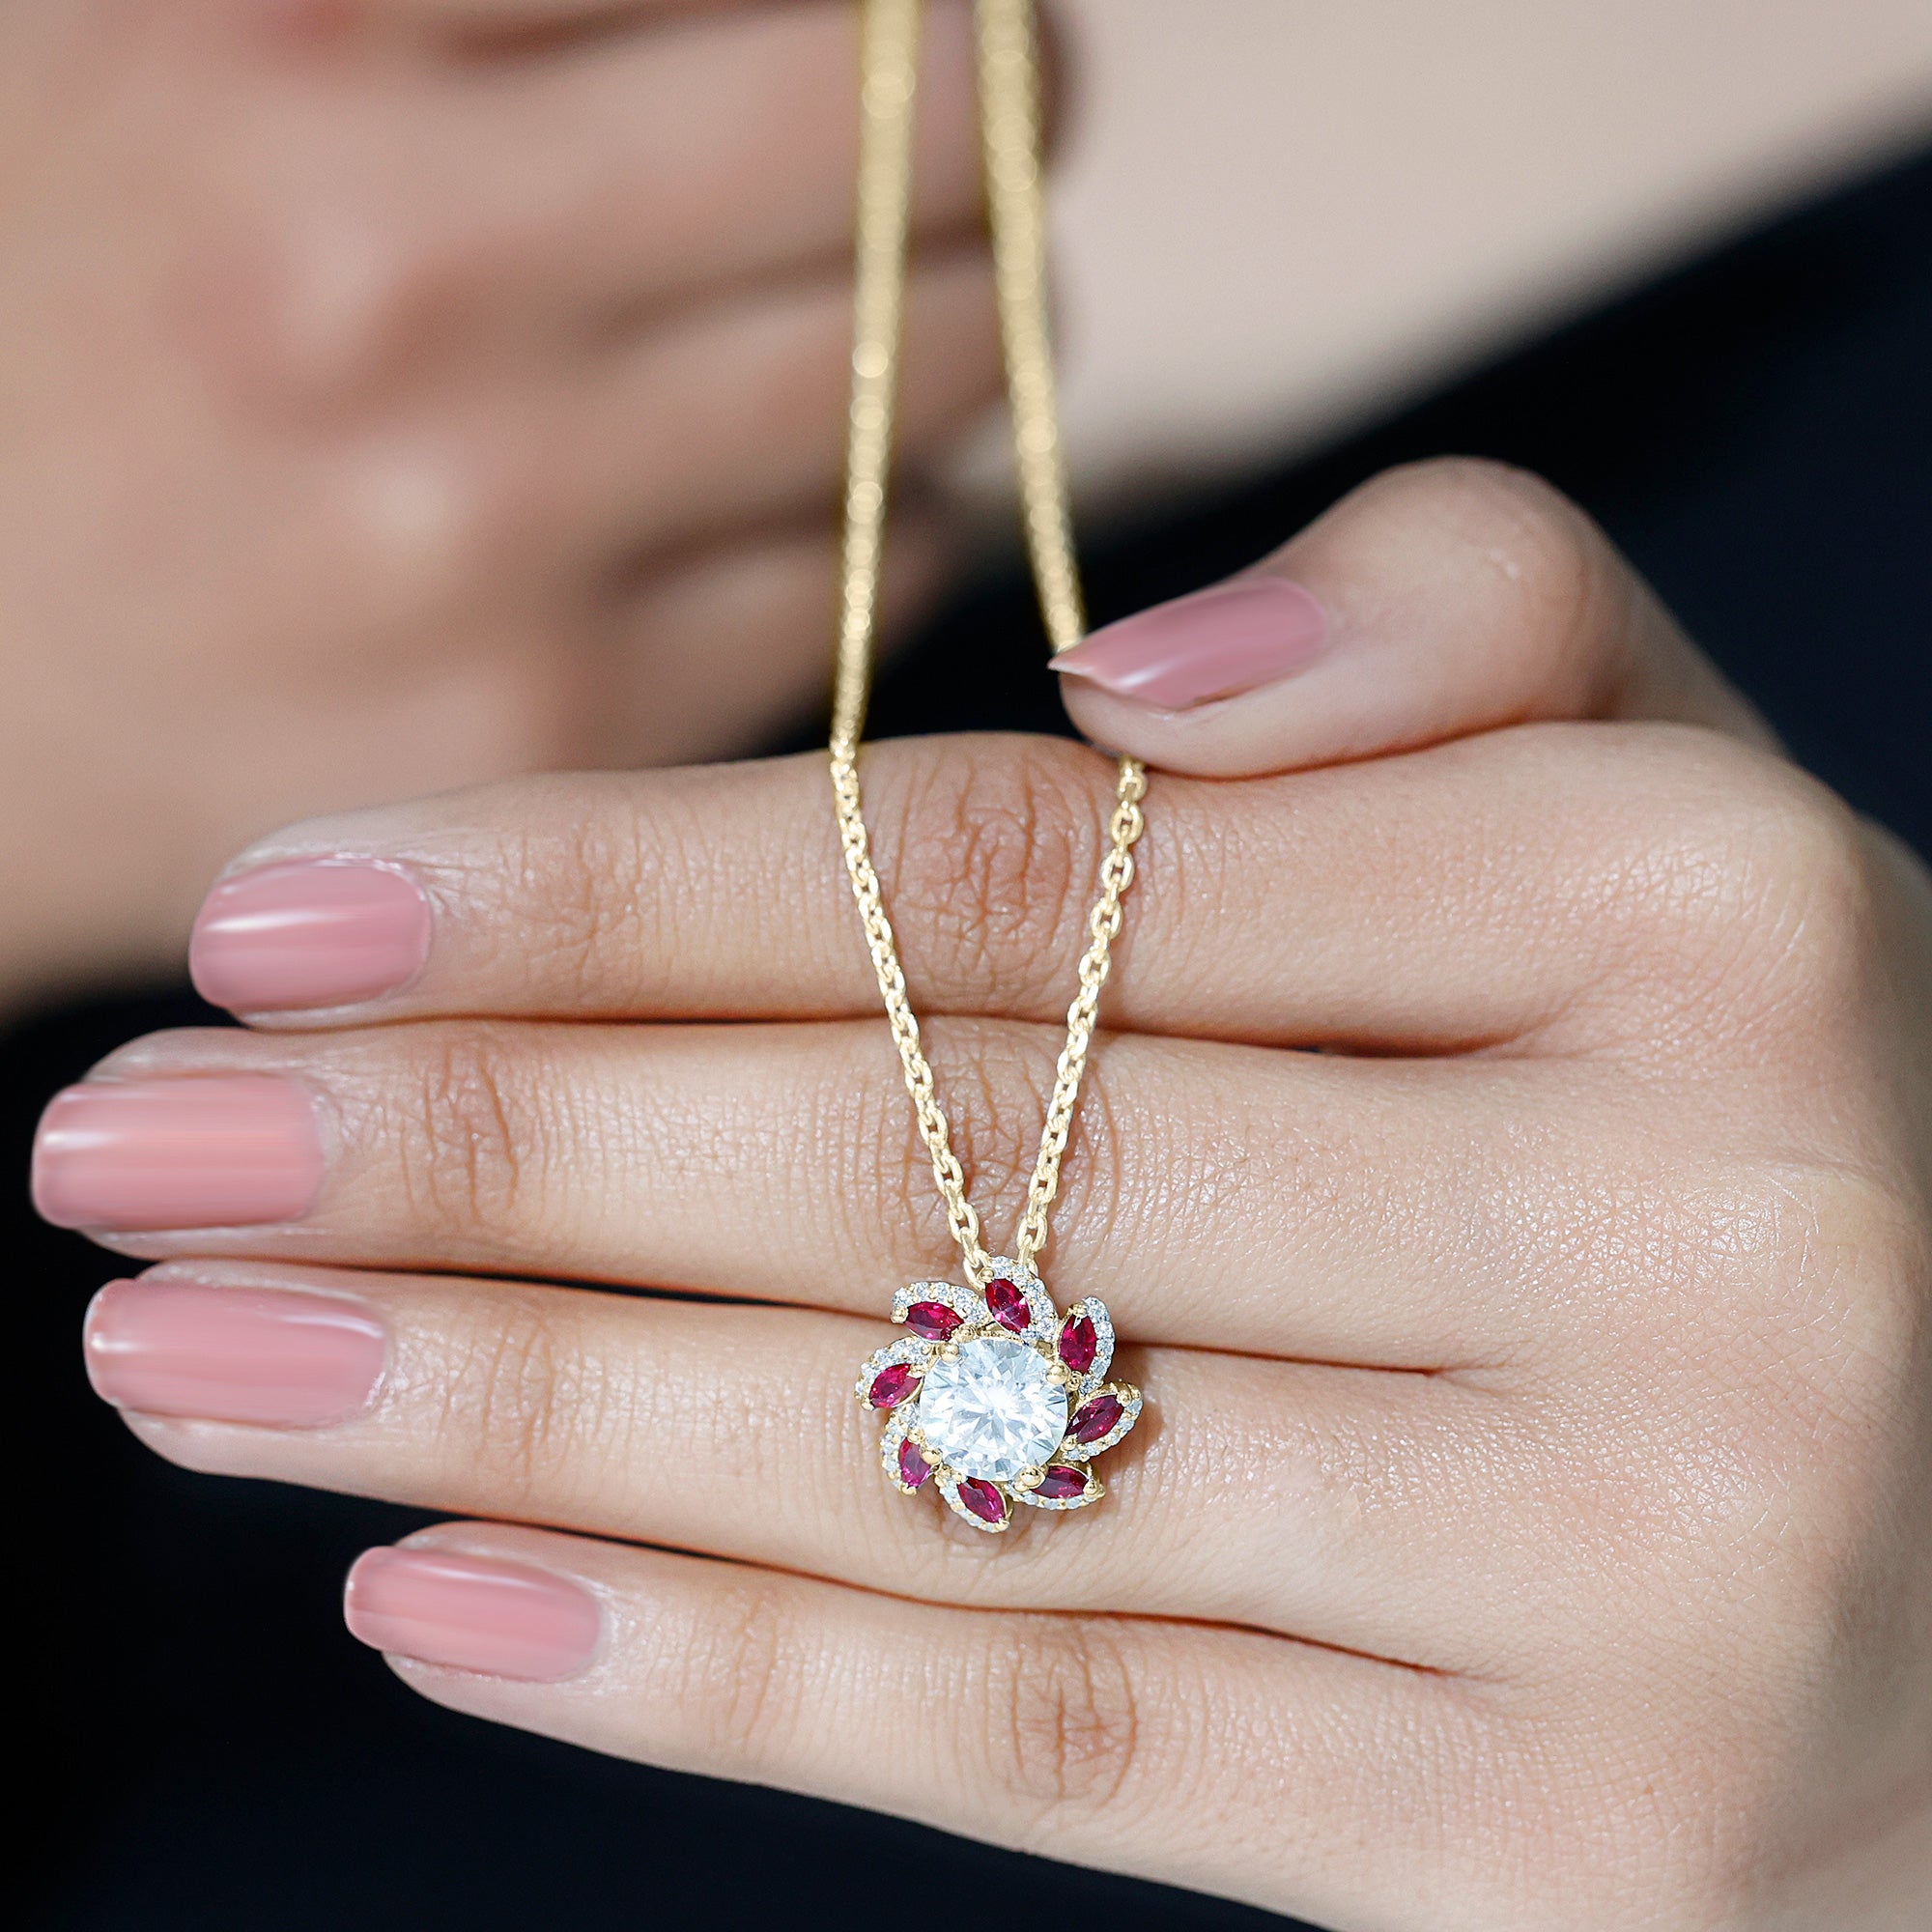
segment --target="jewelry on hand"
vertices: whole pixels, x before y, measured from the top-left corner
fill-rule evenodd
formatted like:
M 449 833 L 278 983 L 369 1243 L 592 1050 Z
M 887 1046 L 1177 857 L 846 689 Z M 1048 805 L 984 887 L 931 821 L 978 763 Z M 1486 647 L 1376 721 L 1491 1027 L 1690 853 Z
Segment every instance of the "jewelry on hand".
M 858 756 L 869 684 L 905 276 L 921 0 L 864 0 L 854 341 L 840 573 L 840 613 L 829 765 L 844 859 L 914 1112 L 970 1285 L 917 1281 L 895 1294 L 892 1317 L 912 1332 L 867 1358 L 856 1386 L 860 1401 L 888 1415 L 880 1451 L 888 1477 L 909 1494 L 929 1481 L 952 1511 L 982 1530 L 1007 1530 L 1015 1503 L 1057 1512 L 1086 1506 L 1104 1493 L 1091 1462 L 1132 1429 L 1143 1405 L 1138 1389 L 1107 1380 L 1115 1336 L 1105 1305 L 1091 1296 L 1060 1315 L 1033 1264 L 1047 1240 L 1049 1217 L 1144 820 L 1145 772 L 1138 760 L 1122 758 L 1107 852 L 1013 1258 L 988 1257 L 919 1033 L 864 822 Z M 1078 643 L 1085 628 L 1058 423 L 1046 307 L 1045 231 L 1039 157 L 1039 71 L 1033 0 L 975 0 L 979 84 L 995 273 L 1028 552 L 1054 653 Z

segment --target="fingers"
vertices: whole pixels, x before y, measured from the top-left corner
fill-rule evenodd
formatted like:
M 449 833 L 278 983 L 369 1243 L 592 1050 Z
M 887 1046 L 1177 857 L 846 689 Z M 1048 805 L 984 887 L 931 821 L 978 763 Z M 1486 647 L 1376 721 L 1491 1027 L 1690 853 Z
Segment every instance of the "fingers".
M 1558 719 L 1653 720 L 1700 724 L 1768 748 L 1776 742 L 1760 718 L 1690 643 L 1639 578 L 1585 515 L 1538 479 L 1497 465 L 1456 460 L 1393 470 L 1362 487 L 1265 561 L 1227 583 L 1110 625 L 1055 661 L 1072 718 L 1094 741 L 1169 770 L 1224 778 L 1380 755 L 1524 721 Z
M 822 515 L 828 527 L 843 456 L 851 328 L 849 285 L 838 278 L 758 293 L 735 303 L 703 309 L 613 353 L 589 369 L 551 427 L 556 443 L 544 469 L 565 479 L 551 509 L 562 528 L 599 550 L 692 541 L 719 529 L 808 510 Z M 1000 364 L 990 271 L 982 252 L 971 248 L 927 260 L 908 286 L 905 399 L 900 420 L 902 455 L 914 462 L 948 441 L 997 393 Z
M 523 65 L 479 92 L 478 126 L 494 143 L 512 139 L 542 165 L 522 169 L 515 199 L 506 201 L 500 256 L 523 284 L 583 320 L 602 316 L 607 327 L 755 278 L 848 271 L 858 128 L 856 23 L 843 0 L 791 0 L 785 6 L 735 7 L 696 20 L 679 17 L 603 43 L 579 60 Z M 968 10 L 961 0 L 940 0 L 930 8 L 923 53 L 912 214 L 915 245 L 976 231 L 980 213 L 979 154 Z
M 836 596 L 836 532 L 814 520 L 764 529 L 661 561 L 621 591 L 584 655 L 585 689 L 596 694 L 571 755 L 576 765 L 628 769 L 725 757 L 748 742 L 769 741 L 804 725 L 824 702 L 825 615 Z M 890 640 L 935 597 L 961 560 L 961 532 L 936 506 L 914 502 L 896 516 L 888 539 L 881 620 Z
M 1455 1895 L 1503 1907 L 1507 1886 L 1477 1856 L 1482 1837 L 1461 1807 L 1486 1801 L 1511 1762 L 1499 1718 L 1480 1692 L 1383 1664 L 1249 1633 L 1130 1620 L 949 1610 L 770 1573 L 509 1528 L 469 1523 L 430 1530 L 351 1577 L 350 1628 L 389 1652 L 407 1682 L 448 1706 L 644 1762 L 804 1790 L 1002 1843 L 1215 1890 L 1240 1889 L 1241 1845 L 1268 1844 L 1269 1904 L 1338 1924 L 1397 1923 L 1418 1896 L 1442 1896 L 1453 1864 Z M 914 1876 L 882 1872 L 884 1893 L 910 1896 Z
M 1629 1038 L 1628 1002 L 1657 999 L 1663 966 L 1688 999 L 1707 996 L 1685 963 L 1717 857 L 1824 812 L 1796 775 L 1710 736 L 1549 727 L 1240 786 L 1156 780 L 1136 886 L 1103 1016 L 1122 1028 L 1416 1052 L 1508 1041 L 1542 1050 L 1581 1050 Z M 676 1017 L 871 1015 L 877 1001 L 838 852 L 824 761 L 815 756 L 735 768 L 532 781 L 298 826 L 248 852 L 208 903 L 193 947 L 196 980 L 211 1000 L 255 1014 L 338 1007 L 334 1020 L 446 1012 Z M 866 753 L 867 809 L 909 980 L 921 1010 L 1062 1019 L 1096 883 L 1114 773 L 1098 755 L 1056 741 L 966 738 L 880 745 Z M 413 942 L 376 972 L 327 907 L 362 882 L 398 910 Z
M 1534 1539 L 1513 1532 L 1526 1480 L 1510 1404 L 1452 1381 L 1166 1350 L 1136 1350 L 1129 1366 L 1149 1393 L 1140 1427 L 1098 1464 L 1106 1505 L 1052 1518 L 1021 1508 L 1009 1532 L 992 1539 L 956 1520 L 930 1490 L 907 1496 L 881 1472 L 881 1421 L 852 1398 L 858 1365 L 896 1332 L 880 1323 L 796 1310 L 698 1304 L 480 1282 L 199 1263 L 108 1288 L 89 1314 L 88 1353 L 96 1385 L 152 1447 L 181 1464 L 651 1542 L 945 1602 L 1158 1614 L 1247 1624 L 1442 1669 L 1500 1669 L 1512 1660 L 1484 1631 L 1510 1628 L 1507 1606 L 1532 1583 Z M 1476 1535 L 1450 1514 L 1493 1492 Z
M 34 1187 L 43 1213 L 137 1255 L 221 1254 L 616 1281 L 875 1313 L 903 1282 L 946 1272 L 952 1247 L 882 1021 L 801 1027 L 542 1027 L 455 1023 L 284 1038 L 226 1031 L 157 1036 L 125 1050 L 51 1104 L 38 1143 Z M 1091 1069 L 1056 1221 L 1050 1278 L 1064 1302 L 1097 1294 L 1136 1339 L 1429 1371 L 1513 1358 L 1558 1306 L 1587 1304 L 1623 1262 L 1548 1231 L 1597 1225 L 1591 1203 L 1620 1169 L 1621 1072 L 1494 1061 L 1448 1068 L 1122 1037 L 1107 1041 Z M 934 1031 L 934 1051 L 976 1201 L 991 1229 L 1013 1225 L 1022 1205 L 1053 1059 L 1050 1029 L 958 1020 Z M 1523 1173 L 1525 1135 L 1544 1156 Z
M 771 4 L 771 0 L 388 0 L 382 12 L 385 19 L 452 34 L 467 43 L 491 43 L 498 36 L 513 45 L 524 45 L 530 37 L 554 32 L 624 31 L 644 22 L 668 20 L 741 8 L 755 10 Z M 286 7 L 322 4 L 324 0 L 282 0 Z

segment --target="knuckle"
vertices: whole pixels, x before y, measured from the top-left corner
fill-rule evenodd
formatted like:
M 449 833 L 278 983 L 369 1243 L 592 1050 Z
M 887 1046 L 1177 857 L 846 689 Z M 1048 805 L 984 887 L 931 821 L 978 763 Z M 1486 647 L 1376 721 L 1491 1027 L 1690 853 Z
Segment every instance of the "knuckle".
M 396 1181 L 412 1221 L 442 1234 L 462 1251 L 523 1244 L 549 1137 L 541 1098 L 542 1073 L 530 1064 L 528 1040 L 513 1041 L 504 1029 L 462 1023 L 430 1029 L 412 1078 L 390 1102 L 402 1115 L 394 1134 Z
M 337 409 L 366 402 L 392 385 L 446 319 L 454 292 L 452 267 L 376 195 L 354 201 L 346 190 L 328 204 L 241 216 L 214 248 L 201 278 L 213 347 L 242 384 L 267 401 L 290 409 Z
M 1780 1165 L 1755 1174 L 1745 1205 L 1765 1231 L 1761 1243 L 1743 1243 L 1728 1285 L 1743 1310 L 1722 1317 L 1753 1388 L 1766 1398 L 1759 1419 L 1793 1418 L 1805 1439 L 1836 1446 L 1803 1471 L 1802 1481 L 1858 1485 L 1886 1442 L 1909 1390 L 1923 1321 L 1921 1286 L 1931 1261 L 1921 1201 L 1896 1177 L 1815 1162 Z M 1857 1512 L 1829 1511 L 1819 1520 L 1857 1521 Z
M 443 410 L 428 415 L 396 408 L 397 392 L 417 376 L 432 345 L 448 338 L 466 270 L 378 208 L 301 211 L 271 224 L 268 214 L 242 215 L 190 271 L 181 306 L 189 352 L 247 436 L 291 443 L 306 460 L 298 472 L 309 495 L 309 544 L 347 580 L 390 589 L 412 605 L 446 604 L 496 581 L 527 553 L 543 526 L 527 472 L 509 463 L 503 418 Z
M 1044 1618 L 1015 1628 L 1002 1619 L 989 1635 L 987 1659 L 988 1693 L 981 1702 L 991 1733 L 986 1742 L 991 1776 L 1036 1809 L 1100 1809 L 1120 1798 L 1135 1769 L 1142 1742 L 1138 1688 L 1124 1649 L 1114 1634 L 1090 1619 Z
M 616 781 L 603 775 L 577 775 L 567 780 L 520 781 L 526 796 L 532 785 L 554 790 L 563 807 L 558 830 L 507 830 L 490 844 L 465 881 L 466 889 L 498 896 L 495 918 L 477 923 L 495 938 L 488 966 L 494 976 L 526 981 L 532 996 L 591 1013 L 605 1006 L 617 963 L 641 976 L 651 961 L 670 961 L 685 945 L 704 896 L 694 880 L 703 865 L 699 828 L 686 826 L 675 796 L 656 791 L 649 801 L 610 796 Z
M 555 1507 L 561 1483 L 574 1492 L 585 1472 L 580 1466 L 585 1446 L 606 1440 L 610 1406 L 591 1358 L 574 1347 L 555 1320 L 549 1296 L 511 1293 L 478 1304 L 479 1319 L 462 1344 L 448 1385 L 452 1404 L 461 1404 L 454 1438 L 481 1492 L 496 1498 L 542 1496 Z
M 1857 1013 L 1877 955 L 1878 867 L 1870 841 L 1856 815 L 1822 785 L 1774 755 L 1698 727 L 1647 725 L 1617 728 L 1591 794 L 1569 794 L 1591 822 L 1599 858 L 1592 884 L 1572 895 L 1571 917 L 1645 984 L 1672 983 L 1699 1009 L 1718 1007 L 1737 1032 L 1784 1023 L 1842 1022 Z
M 971 1198 L 989 1226 L 1004 1227 L 1022 1202 L 1045 1107 L 1053 1048 L 1044 1045 L 1034 1028 L 1014 1023 L 941 1021 L 928 1029 L 927 1055 L 943 1071 L 939 1097 L 950 1126 L 951 1145 L 968 1178 Z M 860 1208 L 865 1226 L 905 1228 L 923 1250 L 948 1247 L 951 1238 L 926 1151 L 909 1116 L 900 1083 L 882 1075 L 863 1083 L 861 1129 L 848 1140 L 864 1170 L 843 1193 Z
M 800 1627 L 782 1583 L 748 1577 L 731 1580 L 709 1605 L 690 1649 L 687 1709 L 710 1756 L 727 1765 L 767 1760 L 781 1754 L 784 1739 L 796 1728 L 802 1682 Z
M 1854 813 L 1820 784 L 1772 757 L 1743 751 L 1720 758 L 1722 794 L 1685 830 L 1689 875 L 1704 884 L 1688 897 L 1697 934 L 1726 983 L 1754 993 L 1758 1011 L 1805 1025 L 1853 1010 L 1874 959 L 1875 886 L 1870 849 Z
M 881 788 L 882 824 L 889 829 L 895 909 L 908 967 L 942 1004 L 984 998 L 993 986 L 1014 986 L 1030 1004 L 1050 996 L 1080 949 L 1087 900 L 1098 878 L 1100 830 L 1095 754 L 1056 741 L 1002 738 L 961 741 L 938 758 L 895 764 L 890 788 Z
M 944 1204 L 934 1185 L 931 1164 L 908 1110 L 905 1092 L 868 1030 L 867 1075 L 855 1081 L 851 1097 L 830 1122 L 817 1117 L 800 1122 L 814 1144 L 847 1147 L 852 1165 L 847 1185 L 838 1190 L 838 1200 L 847 1206 L 843 1236 L 848 1247 L 863 1253 L 881 1228 L 902 1229 L 921 1251 L 946 1252 L 952 1246 Z M 954 1151 L 964 1160 L 966 1125 L 952 1102 L 951 1069 L 945 1097 Z

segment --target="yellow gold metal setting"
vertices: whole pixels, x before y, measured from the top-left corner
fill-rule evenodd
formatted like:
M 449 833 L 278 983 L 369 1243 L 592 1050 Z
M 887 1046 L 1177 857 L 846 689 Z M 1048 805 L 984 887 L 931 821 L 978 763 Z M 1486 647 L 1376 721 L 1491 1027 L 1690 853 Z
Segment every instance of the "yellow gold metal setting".
M 843 858 L 914 1114 L 969 1282 L 980 1292 L 1001 1281 L 1029 1283 L 1029 1341 L 1067 1401 L 1100 1399 L 1060 1357 L 1060 1321 L 1031 1266 L 1045 1245 L 1060 1175 L 1144 823 L 1145 771 L 1136 759 L 1122 758 L 1105 857 L 1012 1261 L 989 1258 L 921 1037 L 865 823 L 859 759 L 871 674 L 905 288 L 915 101 L 923 0 L 861 0 L 861 137 L 855 262 L 855 313 L 830 772 Z M 1048 638 L 1056 654 L 1079 642 L 1086 627 L 1059 427 L 1047 306 L 1046 239 L 1041 173 L 1039 57 L 1034 0 L 975 0 L 975 22 L 984 161 L 997 293 L 1027 548 Z M 1103 1493 L 1088 1463 L 1099 1448 L 1068 1438 L 1058 1465 L 1033 1464 L 999 1483 L 1000 1520 L 975 1514 L 979 1479 L 927 1457 L 936 1486 L 951 1507 L 982 1529 L 1008 1528 L 1013 1500 L 1055 1509 L 1082 1506 Z M 928 1446 L 914 1413 L 878 1401 L 872 1390 L 886 1369 L 925 1371 L 940 1350 L 911 1336 L 873 1356 L 861 1378 L 860 1399 L 890 1410 L 882 1453 L 891 1479 L 908 1490 L 895 1460 L 908 1437 L 923 1457 Z M 981 1302 L 965 1311 L 952 1349 L 1010 1336 Z M 1108 1385 L 1125 1419 L 1101 1448 L 1127 1432 L 1142 1406 L 1138 1390 Z M 1088 1486 L 1076 1498 L 1040 1498 L 1043 1481 L 1064 1487 L 1077 1464 Z M 952 1284 L 914 1285 L 969 1296 Z

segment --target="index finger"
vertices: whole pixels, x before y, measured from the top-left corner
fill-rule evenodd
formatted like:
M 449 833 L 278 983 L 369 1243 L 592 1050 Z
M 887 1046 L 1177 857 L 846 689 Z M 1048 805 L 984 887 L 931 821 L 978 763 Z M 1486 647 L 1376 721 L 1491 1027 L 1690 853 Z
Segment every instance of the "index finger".
M 1713 736 L 1662 727 L 1548 724 L 1385 760 L 1233 783 L 1156 777 L 1105 1017 L 1118 1028 L 1247 1039 L 1433 1052 L 1519 1038 L 1608 1003 L 1666 920 L 1677 933 L 1725 825 L 1727 790 L 1710 769 L 1758 757 Z M 316 1026 L 429 1015 L 764 1019 L 872 1015 L 878 999 L 840 857 L 824 757 L 816 754 L 729 767 L 530 779 L 298 826 L 257 846 L 211 895 L 192 942 L 193 974 L 206 997 L 255 1018 Z M 1096 884 L 1115 772 L 1098 753 L 1060 740 L 965 736 L 881 744 L 865 753 L 868 820 L 910 985 L 921 1010 L 1054 1020 L 1065 1013 Z

